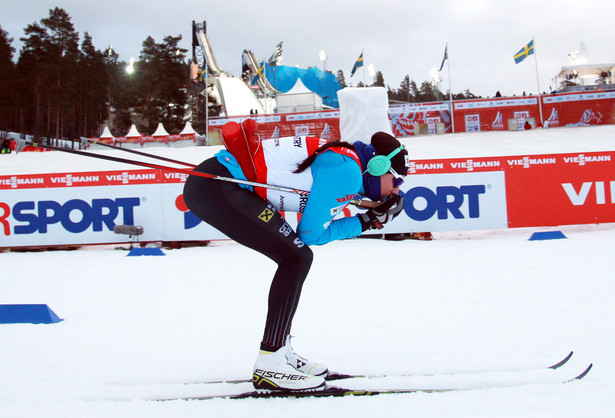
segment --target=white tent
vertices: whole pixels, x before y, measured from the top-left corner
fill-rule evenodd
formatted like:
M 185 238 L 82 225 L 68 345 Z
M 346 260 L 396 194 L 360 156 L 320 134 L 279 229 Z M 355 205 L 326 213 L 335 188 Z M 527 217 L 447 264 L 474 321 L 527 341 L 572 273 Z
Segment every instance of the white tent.
M 187 121 L 184 128 L 180 133 L 180 135 L 196 134 L 196 132 L 193 128 L 190 121 Z
M 179 142 L 179 146 L 184 146 L 180 143 L 188 143 L 190 145 L 195 145 L 200 146 L 207 145 L 207 137 L 200 134 L 196 132 L 192 126 L 190 121 L 187 121 L 184 128 L 179 134 L 184 138 L 195 138 L 188 141 L 184 139 L 180 141 L 174 141 Z
M 303 83 L 299 77 L 294 86 L 286 93 L 280 94 L 276 97 L 277 113 L 301 112 L 319 110 L 323 110 L 323 105 L 322 98 L 317 94 L 308 89 Z
M 605 64 L 590 64 L 567 66 L 562 67 L 557 77 L 560 78 L 564 78 L 568 75 L 576 75 L 580 77 L 591 76 L 598 76 L 602 73 L 611 73 L 612 76 L 615 76 L 614 71 L 615 73 L 615 63 L 607 63 Z
M 106 139 L 108 138 L 113 139 L 113 135 L 112 135 L 108 126 L 105 126 L 102 133 L 99 138 L 102 139 Z
M 130 128 L 128 132 L 125 136 L 125 140 L 121 140 L 120 145 L 126 147 L 137 148 L 142 146 L 142 135 L 138 131 L 134 123 Z
M 152 135 L 154 137 L 169 136 L 169 134 L 164 127 L 162 123 L 159 123 L 156 130 Z
M 596 79 L 605 73 L 607 76 L 605 80 L 607 84 L 615 84 L 615 63 L 607 63 L 605 64 L 589 64 L 566 66 L 562 67 L 556 79 L 565 79 L 571 77 L 573 81 L 581 82 L 579 83 L 582 85 L 588 84 L 584 81 L 587 80 L 590 84 L 594 84 Z M 578 76 L 579 80 L 575 80 Z
M 125 136 L 126 138 L 130 138 L 141 137 L 141 135 L 134 124 L 132 124 L 128 132 Z

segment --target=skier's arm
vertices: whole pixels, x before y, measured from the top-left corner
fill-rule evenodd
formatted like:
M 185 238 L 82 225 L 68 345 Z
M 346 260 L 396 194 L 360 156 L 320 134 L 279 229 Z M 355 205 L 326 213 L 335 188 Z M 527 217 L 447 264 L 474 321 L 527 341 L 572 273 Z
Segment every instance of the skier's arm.
M 332 220 L 347 205 L 347 201 L 356 195 L 362 184 L 360 168 L 355 161 L 348 157 L 329 151 L 319 155 L 311 166 L 312 174 L 314 179 L 307 204 L 297 228 L 300 237 L 307 245 L 322 245 L 334 240 L 350 238 L 360 235 L 362 231 L 361 223 L 356 216 Z

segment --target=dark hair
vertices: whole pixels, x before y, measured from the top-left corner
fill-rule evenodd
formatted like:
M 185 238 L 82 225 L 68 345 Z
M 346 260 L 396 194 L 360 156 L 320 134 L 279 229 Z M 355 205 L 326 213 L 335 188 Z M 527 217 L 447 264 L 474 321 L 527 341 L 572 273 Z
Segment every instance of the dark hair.
M 309 156 L 304 161 L 297 165 L 297 169 L 293 172 L 297 174 L 304 171 L 311 166 L 317 156 L 328 149 L 334 147 L 341 147 L 350 149 L 354 151 L 355 150 L 354 145 L 344 141 L 336 140 L 327 143 L 317 149 L 314 153 Z

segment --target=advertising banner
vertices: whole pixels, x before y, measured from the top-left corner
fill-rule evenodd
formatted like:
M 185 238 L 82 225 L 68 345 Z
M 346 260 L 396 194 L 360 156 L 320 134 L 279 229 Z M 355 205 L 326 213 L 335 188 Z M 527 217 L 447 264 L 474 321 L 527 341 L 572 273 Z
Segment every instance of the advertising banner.
M 454 110 L 455 126 L 457 132 L 470 132 L 502 130 L 509 130 L 507 122 L 510 119 L 519 119 L 520 114 L 534 117 L 539 120 L 538 97 L 521 97 L 516 98 L 487 99 L 470 101 L 454 101 Z M 522 120 L 521 123 L 524 124 L 526 120 Z
M 448 231 L 615 222 L 615 151 L 602 152 L 423 160 L 410 161 L 408 175 L 400 190 L 405 198 L 404 211 L 392 222 L 376 233 Z M 0 176 L 0 247 L 54 246 L 126 242 L 128 237 L 120 237 L 113 233 L 114 225 L 139 225 L 145 230 L 139 241 L 201 241 L 225 238 L 218 231 L 201 221 L 188 210 L 183 200 L 182 191 L 187 174 L 148 170 L 30 174 Z M 358 210 L 350 205 L 340 216 L 353 216 Z M 296 225 L 296 215 L 289 213 L 287 217 L 292 226 Z
M 543 97 L 543 113 L 544 117 L 548 122 L 548 127 L 567 126 L 584 126 L 604 124 L 611 124 L 615 115 L 615 91 L 603 92 L 597 91 L 588 93 L 562 94 Z
M 211 118 L 209 122 L 210 139 L 216 137 L 221 138 L 220 132 L 223 125 L 230 121 L 234 121 L 240 123 L 246 119 L 253 119 L 257 122 L 259 134 L 265 139 L 302 135 L 309 136 L 314 136 L 328 140 L 333 140 L 340 139 L 339 120 L 340 114 L 339 110 L 325 110 L 321 111 L 296 113 L 285 113 L 269 115 L 253 115 L 233 117 Z M 212 131 L 216 133 L 211 135 Z
M 401 190 L 405 198 L 404 212 L 397 217 L 395 221 L 385 227 L 384 232 L 423 232 L 507 228 L 505 177 L 502 171 L 491 172 L 466 172 L 447 174 L 424 174 L 408 176 Z
M 388 113 L 393 134 L 397 137 L 405 137 L 415 134 L 415 125 L 428 124 L 429 133 L 436 133 L 436 125 L 441 122 L 444 126 L 444 132 L 452 132 L 452 122 L 450 116 L 450 103 L 438 102 L 440 103 L 428 103 L 424 104 L 418 103 L 414 103 L 399 105 L 390 105 Z
M 509 227 L 548 226 L 578 224 L 615 222 L 615 152 L 599 152 L 593 153 L 546 155 L 537 155 L 514 158 L 507 158 L 507 203 L 509 222 Z
M 545 120 L 548 127 L 569 126 L 583 126 L 607 124 L 615 123 L 615 91 L 603 91 L 597 90 L 593 92 L 585 92 L 563 93 L 544 95 L 540 97 L 542 104 L 542 122 L 540 116 L 539 96 L 530 96 L 454 101 L 454 116 L 456 132 L 492 131 L 512 129 L 508 124 L 508 120 L 516 120 L 516 129 L 522 129 L 526 119 L 533 118 L 537 125 L 542 126 Z

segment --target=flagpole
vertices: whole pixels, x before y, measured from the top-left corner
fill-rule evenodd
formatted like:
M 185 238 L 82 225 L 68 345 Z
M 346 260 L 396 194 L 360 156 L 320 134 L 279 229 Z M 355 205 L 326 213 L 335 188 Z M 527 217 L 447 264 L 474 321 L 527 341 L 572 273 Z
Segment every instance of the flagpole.
M 535 58 L 536 78 L 537 79 L 538 97 L 539 111 L 540 117 L 539 124 L 542 125 L 543 121 L 543 115 L 542 104 L 540 88 L 539 81 L 539 74 L 537 60 L 536 44 L 534 38 L 532 39 Z
M 452 133 L 455 133 L 454 116 L 454 109 L 452 93 L 451 81 L 450 70 L 450 58 L 448 52 L 448 43 L 446 43 L 446 47 L 445 49 L 447 56 L 447 65 L 449 84 L 449 97 L 451 109 L 451 117 L 452 129 Z
M 363 81 L 365 85 L 364 87 L 368 87 L 366 83 L 366 71 L 365 58 L 363 54 L 364 54 L 364 50 L 363 49 L 361 54 L 362 58 L 362 62 L 363 72 L 364 74 Z

